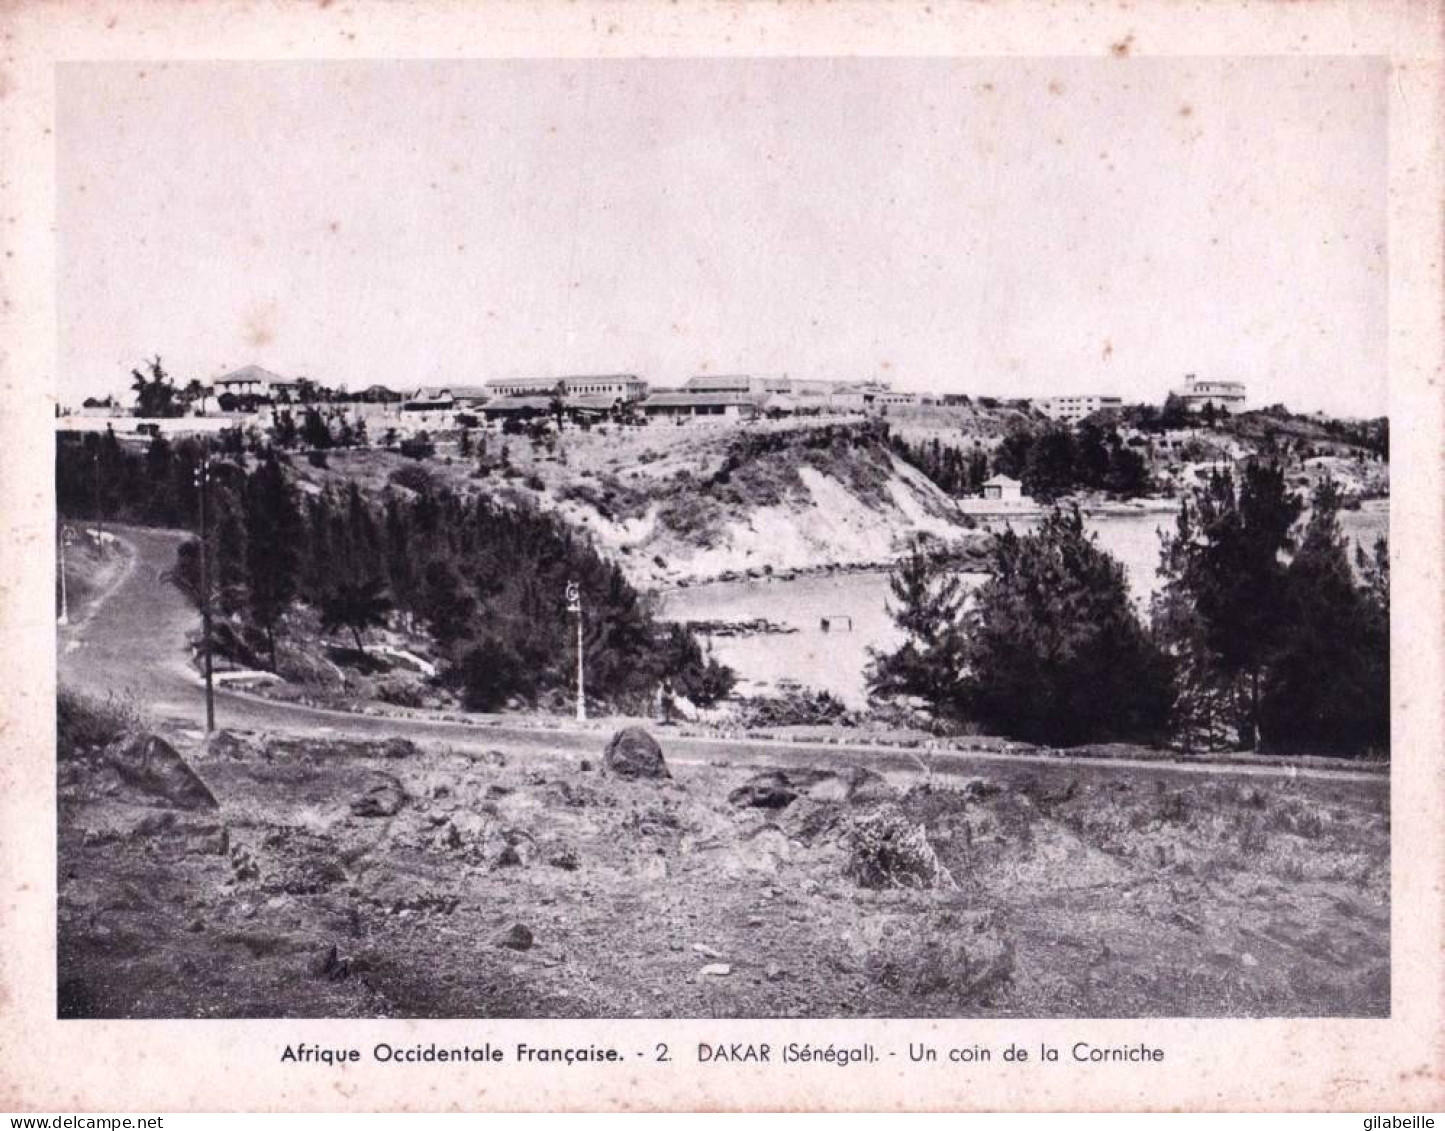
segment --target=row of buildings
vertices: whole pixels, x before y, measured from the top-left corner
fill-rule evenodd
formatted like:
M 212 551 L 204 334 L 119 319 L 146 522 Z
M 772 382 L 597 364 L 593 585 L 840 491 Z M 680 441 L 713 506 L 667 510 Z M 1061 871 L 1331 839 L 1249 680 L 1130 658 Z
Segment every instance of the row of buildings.
M 679 388 L 651 390 L 647 382 L 631 373 L 559 377 L 498 379 L 485 384 L 419 388 L 405 395 L 376 384 L 358 393 L 329 398 L 352 403 L 394 405 L 398 414 L 438 418 L 463 412 L 490 420 L 539 417 L 564 412 L 571 416 L 603 416 L 625 411 L 652 418 L 709 417 L 736 419 L 803 413 L 865 413 L 896 405 L 928 403 L 933 399 L 917 393 L 895 391 L 883 382 L 849 382 L 741 375 L 706 375 L 694 377 Z M 306 403 L 303 382 L 284 379 L 255 365 L 215 379 L 210 389 L 217 409 L 224 411 L 265 402 L 271 404 Z
M 695 418 L 720 422 L 751 419 L 762 416 L 877 414 L 899 407 L 950 403 L 958 399 L 896 390 L 884 381 L 837 381 L 749 375 L 699 375 L 677 388 L 655 390 L 633 373 L 497 379 L 484 384 L 425 387 L 404 393 L 376 383 L 356 392 L 330 390 L 307 378 L 287 379 L 253 364 L 215 379 L 187 408 L 189 416 L 236 415 L 289 405 L 346 404 L 360 417 L 393 417 L 411 427 L 449 427 L 461 416 L 494 422 L 543 418 L 598 419 L 621 415 L 672 420 Z M 1236 381 L 1202 380 L 1191 374 L 1174 394 L 1189 409 L 1241 410 L 1245 402 L 1245 385 Z M 1124 407 L 1122 397 L 1106 394 L 1063 394 L 1032 399 L 1029 403 L 1044 415 L 1073 424 L 1099 412 Z M 120 407 L 110 399 L 86 403 L 81 415 L 122 415 Z

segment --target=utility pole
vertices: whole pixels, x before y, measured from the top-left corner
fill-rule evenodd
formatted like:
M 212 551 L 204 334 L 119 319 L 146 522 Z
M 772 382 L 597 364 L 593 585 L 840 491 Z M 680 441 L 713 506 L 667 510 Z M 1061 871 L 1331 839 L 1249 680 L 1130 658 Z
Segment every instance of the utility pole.
M 210 463 L 208 455 L 203 454 L 194 472 L 194 478 L 199 500 L 200 556 L 200 600 L 203 626 L 202 647 L 206 710 L 206 731 L 208 735 L 214 732 L 215 724 L 211 638 L 212 634 L 211 621 L 209 565 L 209 544 L 206 501 L 210 474 Z
M 98 547 L 103 553 L 104 549 L 104 517 L 102 505 L 99 445 L 93 453 L 93 485 L 95 505 L 96 524 L 98 535 Z
M 63 523 L 58 523 L 58 554 L 60 593 L 60 611 L 57 620 L 58 625 L 64 626 L 69 624 L 68 613 L 68 596 L 65 569 L 65 529 Z
M 576 581 L 569 581 L 566 588 L 567 607 L 569 612 L 577 614 L 577 673 L 576 720 L 583 721 L 587 719 L 585 700 L 583 621 L 580 587 Z

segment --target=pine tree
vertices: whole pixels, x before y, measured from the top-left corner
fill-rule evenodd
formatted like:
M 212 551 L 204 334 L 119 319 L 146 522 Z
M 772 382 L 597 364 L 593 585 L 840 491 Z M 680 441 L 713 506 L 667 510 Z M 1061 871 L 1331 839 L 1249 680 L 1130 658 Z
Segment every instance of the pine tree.
M 248 581 L 245 525 L 241 506 L 233 491 L 215 491 L 217 518 L 214 525 L 217 600 L 220 611 L 230 615 L 238 611 L 244 606 Z
M 276 633 L 278 624 L 296 596 L 302 524 L 279 461 L 273 453 L 248 478 L 245 495 L 245 515 L 247 534 L 248 607 L 253 621 L 264 631 L 273 671 L 277 663 Z
M 278 447 L 284 450 L 289 450 L 297 446 L 299 435 L 299 431 L 293 416 L 289 410 L 284 410 L 276 414 L 273 425 L 269 431 L 272 442 Z
M 888 611 L 905 640 L 896 650 L 886 653 L 871 648 L 867 677 L 870 694 L 881 698 L 910 697 L 921 699 L 938 715 L 948 715 L 957 705 L 958 682 L 962 673 L 962 639 L 959 622 L 964 600 L 962 581 L 937 549 L 918 537 L 890 573 Z
M 1164 733 L 1173 692 L 1168 663 L 1146 634 L 1131 601 L 1124 567 L 1086 535 L 1078 509 L 1047 514 L 1036 533 L 1020 536 L 1008 529 L 994 543 L 991 578 L 978 590 L 964 617 L 964 678 L 959 690 L 961 711 L 986 726 L 1027 740 L 1066 744 L 1099 741 L 1153 741 Z
M 362 632 L 371 627 L 385 627 L 392 603 L 385 593 L 384 582 L 378 577 L 362 583 L 341 582 L 321 602 L 322 632 L 330 633 L 344 627 L 352 632 L 358 654 L 364 651 Z
M 333 447 L 333 438 L 329 427 L 318 410 L 309 406 L 304 413 L 300 434 L 301 442 L 307 447 L 316 451 L 323 451 Z
M 1384 594 L 1385 617 L 1381 617 L 1380 576 L 1368 574 L 1361 581 L 1353 571 L 1338 517 L 1341 495 L 1333 482 L 1326 478 L 1316 487 L 1311 500 L 1311 512 L 1298 549 L 1287 569 L 1283 624 L 1265 681 L 1261 705 L 1262 724 L 1271 749 L 1291 752 L 1351 754 L 1389 748 L 1389 718 L 1388 592 Z
M 1285 615 L 1286 579 L 1285 553 L 1293 547 L 1291 530 L 1302 509 L 1300 499 L 1288 490 L 1281 467 L 1253 461 L 1246 466 L 1238 491 L 1229 472 L 1217 472 L 1182 505 L 1180 529 L 1165 546 L 1161 574 L 1169 610 L 1156 604 L 1156 628 L 1162 643 L 1192 677 L 1180 702 L 1187 712 L 1192 709 L 1189 695 L 1205 696 L 1219 706 L 1229 705 L 1233 718 L 1226 723 L 1243 748 L 1259 749 L 1263 743 L 1260 709 L 1266 671 L 1279 643 Z

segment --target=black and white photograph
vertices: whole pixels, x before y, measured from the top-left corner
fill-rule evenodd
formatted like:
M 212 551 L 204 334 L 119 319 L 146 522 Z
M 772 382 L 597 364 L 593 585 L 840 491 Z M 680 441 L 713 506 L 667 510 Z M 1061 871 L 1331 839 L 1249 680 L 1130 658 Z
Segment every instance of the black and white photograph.
M 1127 38 L 1094 58 L 825 57 L 63 61 L 55 67 L 56 404 L 54 409 L 56 1017 L 74 1019 L 1390 1018 L 1392 993 L 1389 63 L 1372 56 L 1137 58 Z

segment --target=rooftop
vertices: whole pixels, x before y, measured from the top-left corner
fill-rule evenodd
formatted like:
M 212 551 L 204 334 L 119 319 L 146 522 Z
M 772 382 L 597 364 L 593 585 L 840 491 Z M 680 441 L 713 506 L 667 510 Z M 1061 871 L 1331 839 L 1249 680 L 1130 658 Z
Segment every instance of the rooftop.
M 269 384 L 278 383 L 283 385 L 295 384 L 268 370 L 253 364 L 243 367 L 212 380 L 212 385 L 248 383 L 264 383 Z
M 643 407 L 680 407 L 706 405 L 753 405 L 758 403 L 758 398 L 744 392 L 719 391 L 721 392 L 670 392 L 653 394 L 642 402 Z

